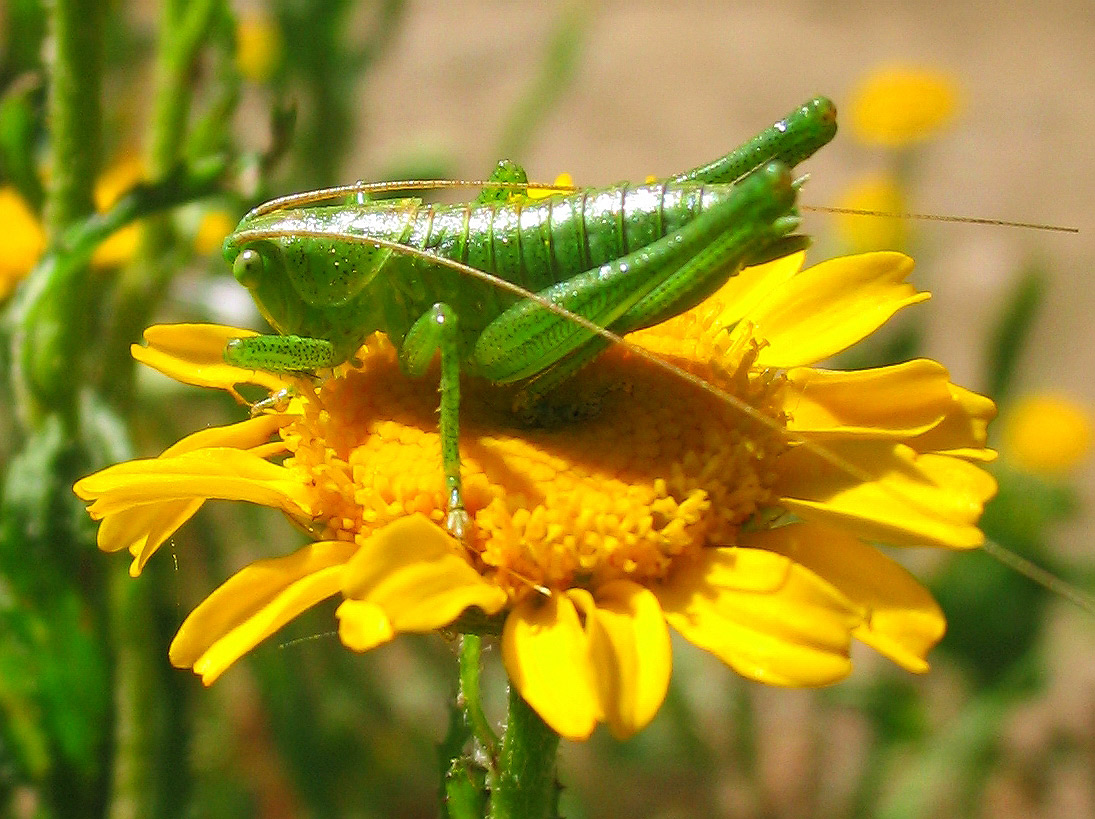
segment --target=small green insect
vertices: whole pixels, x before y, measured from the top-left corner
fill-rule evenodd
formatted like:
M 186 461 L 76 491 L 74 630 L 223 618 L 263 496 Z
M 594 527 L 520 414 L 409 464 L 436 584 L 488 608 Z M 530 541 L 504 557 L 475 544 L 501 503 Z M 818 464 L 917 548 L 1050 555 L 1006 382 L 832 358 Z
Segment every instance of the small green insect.
M 225 361 L 245 368 L 309 372 L 347 361 L 373 331 L 383 331 L 397 348 L 403 370 L 420 377 L 440 351 L 440 430 L 448 506 L 447 529 L 462 538 L 469 522 L 461 496 L 458 411 L 461 372 L 518 388 L 517 405 L 534 418 L 541 398 L 612 344 L 611 338 L 661 322 L 698 304 L 743 268 L 805 248 L 809 238 L 791 233 L 798 224 L 792 168 L 832 139 L 836 131 L 835 105 L 820 96 L 806 103 L 734 151 L 710 163 L 653 184 L 577 190 L 535 201 L 508 191 L 528 185 L 522 168 L 503 161 L 474 203 L 429 206 L 416 197 L 317 208 L 313 203 L 357 192 L 419 187 L 408 183 L 346 186 L 278 198 L 249 212 L 225 242 L 224 253 L 237 280 L 249 289 L 263 315 L 280 334 L 232 340 L 225 349 Z

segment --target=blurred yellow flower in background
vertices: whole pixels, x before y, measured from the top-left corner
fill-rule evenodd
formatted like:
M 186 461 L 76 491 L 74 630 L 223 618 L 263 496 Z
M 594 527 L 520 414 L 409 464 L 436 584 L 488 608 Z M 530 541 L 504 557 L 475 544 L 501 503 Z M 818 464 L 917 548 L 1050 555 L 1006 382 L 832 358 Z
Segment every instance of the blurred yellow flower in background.
M 0 190 L 0 224 L 4 225 L 0 248 L 0 300 L 6 298 L 22 278 L 26 276 L 38 261 L 46 246 L 46 236 L 38 219 L 16 189 L 10 186 L 2 186 Z
M 47 240 L 42 224 L 16 190 L 8 185 L 0 188 L 0 224 L 4 224 L 4 234 L 0 251 L 0 299 L 5 298 L 20 280 L 28 274 L 44 252 Z M 143 178 L 142 164 L 135 153 L 127 153 L 105 170 L 98 179 L 94 193 L 95 208 L 101 212 L 107 210 L 130 188 Z M 135 251 L 138 239 L 138 225 L 129 225 L 113 234 L 96 249 L 92 258 L 92 264 L 99 267 L 119 265 L 129 260 Z
M 526 192 L 527 198 L 535 200 L 544 199 L 559 192 L 547 188 L 529 187 Z M 553 183 L 556 186 L 572 187 L 574 183 L 572 175 L 566 171 L 558 175 Z
M 100 212 L 108 211 L 130 188 L 144 180 L 143 163 L 137 150 L 130 150 L 125 152 L 107 167 L 99 177 L 95 186 L 94 197 L 96 209 Z M 92 264 L 97 267 L 111 267 L 123 264 L 130 260 L 136 251 L 139 240 L 139 224 L 130 224 L 116 231 L 97 247 L 92 258 Z
M 892 174 L 877 173 L 865 176 L 856 182 L 836 200 L 836 207 L 841 208 L 874 212 L 874 215 L 835 214 L 835 225 L 837 232 L 849 251 L 858 253 L 882 250 L 905 250 L 908 242 L 908 220 L 899 215 L 908 210 L 901 185 Z
M 1076 466 L 1090 453 L 1093 433 L 1091 413 L 1072 399 L 1060 393 L 1045 393 L 1023 396 L 1012 405 L 1003 420 L 1002 449 L 1016 466 L 1031 472 L 1053 475 L 1061 475 Z
M 204 212 L 194 237 L 194 250 L 201 255 L 209 255 L 220 251 L 223 241 L 234 228 L 238 220 L 226 210 L 221 208 L 214 208 Z
M 243 15 L 239 18 L 236 30 L 236 64 L 241 74 L 247 79 L 255 83 L 262 83 L 270 79 L 280 62 L 283 48 L 282 36 L 275 20 L 262 13 L 254 12 Z
M 880 68 L 866 78 L 853 93 L 848 106 L 848 122 L 853 133 L 864 142 L 878 143 L 891 147 L 899 147 L 933 137 L 954 119 L 959 103 L 959 87 L 956 79 L 948 73 L 930 68 L 896 64 Z
M 630 736 L 652 720 L 667 693 L 671 667 L 669 627 L 750 679 L 781 686 L 818 686 L 839 680 L 851 671 L 850 642 L 858 638 L 909 671 L 926 671 L 926 654 L 944 633 L 944 617 L 927 590 L 874 543 L 969 550 L 982 544 L 977 519 L 997 485 L 979 465 L 995 456 L 984 444 L 993 402 L 952 384 L 944 367 L 924 358 L 889 367 L 843 372 L 812 367 L 873 332 L 899 310 L 928 298 L 905 281 L 913 262 L 899 253 L 843 257 L 800 271 L 803 253 L 745 270 L 697 307 L 628 338 L 731 395 L 737 405 L 726 403 L 623 349 L 610 350 L 550 397 L 562 410 L 577 407 L 579 420 L 545 428 L 517 429 L 499 390 L 470 380 L 461 396 L 461 455 L 469 536 L 458 542 L 443 527 L 448 499 L 442 481 L 436 381 L 403 377 L 393 345 L 378 335 L 320 385 L 308 379 L 234 368 L 222 360 L 226 341 L 253 333 L 216 325 L 151 327 L 134 357 L 186 383 L 229 389 L 248 382 L 276 393 L 289 386 L 292 399 L 248 421 L 193 433 L 157 457 L 120 464 L 80 480 L 74 488 L 100 522 L 99 548 L 133 555 L 132 574 L 209 498 L 244 500 L 283 510 L 315 539 L 291 555 L 260 560 L 230 578 L 192 611 L 171 644 L 170 659 L 211 683 L 243 655 L 305 609 L 339 594 L 339 634 L 346 647 L 362 652 L 398 636 L 456 626 L 466 608 L 478 607 L 501 631 L 501 656 L 513 685 L 554 731 L 582 740 L 602 721 L 619 737 Z

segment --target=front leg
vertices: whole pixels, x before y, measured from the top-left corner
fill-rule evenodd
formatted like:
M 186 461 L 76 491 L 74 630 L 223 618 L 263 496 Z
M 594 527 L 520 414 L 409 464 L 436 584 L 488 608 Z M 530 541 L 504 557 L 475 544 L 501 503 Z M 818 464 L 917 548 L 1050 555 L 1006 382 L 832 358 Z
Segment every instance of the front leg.
M 259 335 L 230 340 L 224 350 L 224 360 L 229 364 L 243 368 L 279 372 L 310 372 L 335 366 L 345 360 L 346 356 L 340 357 L 334 345 L 327 340 L 287 335 Z
M 411 376 L 423 376 L 431 361 L 435 351 L 440 350 L 440 435 L 448 504 L 445 526 L 454 537 L 462 541 L 469 533 L 470 517 L 464 507 L 461 488 L 459 442 L 460 363 L 457 318 L 455 310 L 445 303 L 437 303 L 413 324 L 403 341 L 399 354 L 401 366 Z

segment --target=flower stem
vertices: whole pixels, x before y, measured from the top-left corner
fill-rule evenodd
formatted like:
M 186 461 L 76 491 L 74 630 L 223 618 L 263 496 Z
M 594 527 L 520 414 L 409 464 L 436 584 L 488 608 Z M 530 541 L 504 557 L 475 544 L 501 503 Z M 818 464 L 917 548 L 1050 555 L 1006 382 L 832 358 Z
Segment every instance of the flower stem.
M 459 663 L 460 675 L 460 699 L 465 715 L 466 722 L 485 752 L 492 758 L 496 756 L 498 739 L 482 709 L 480 691 L 481 637 L 476 634 L 466 634 L 461 637 L 461 646 Z
M 101 109 L 100 97 L 103 20 L 106 4 L 103 0 L 56 0 L 51 18 L 54 52 L 49 100 L 50 129 L 52 145 L 52 172 L 47 205 L 47 217 L 51 241 L 57 241 L 67 226 L 94 211 L 92 191 L 99 164 Z
M 104 0 L 55 0 L 50 19 L 53 46 L 49 98 L 50 132 L 53 174 L 49 185 L 46 214 L 51 249 L 59 246 L 67 228 L 93 211 L 92 189 L 99 162 L 101 111 L 100 103 Z M 17 336 L 27 339 L 27 357 L 19 362 L 14 389 L 24 400 L 22 416 L 28 426 L 36 427 L 46 412 L 57 412 L 71 429 L 75 424 L 75 400 L 78 378 L 73 378 L 74 359 L 85 346 L 83 335 L 89 323 L 84 315 L 87 265 L 58 264 L 49 271 L 47 286 L 43 287 L 34 308 L 20 317 Z
M 511 686 L 509 697 L 509 715 L 497 768 L 492 778 L 490 819 L 549 819 L 557 814 L 556 759 L 559 737 L 524 700 L 516 689 Z
M 153 608 L 151 597 L 152 590 L 148 583 L 134 583 L 121 565 L 110 576 L 110 604 L 116 652 L 114 704 L 115 708 L 114 750 L 108 819 L 135 819 L 152 814 L 157 790 L 155 773 L 158 745 L 163 722 L 161 712 L 163 691 L 155 672 L 156 659 L 150 614 Z
M 167 0 L 163 3 L 156 69 L 156 92 L 151 117 L 147 169 L 154 179 L 169 175 L 183 160 L 189 134 L 188 123 L 193 97 L 194 69 L 217 19 L 227 15 L 223 0 Z M 115 402 L 121 405 L 128 403 L 132 391 L 133 363 L 128 353 L 129 345 L 138 339 L 177 267 L 172 251 L 175 241 L 173 224 L 165 215 L 145 222 L 138 260 L 126 268 L 121 275 L 112 311 L 114 318 L 108 336 L 103 385 Z

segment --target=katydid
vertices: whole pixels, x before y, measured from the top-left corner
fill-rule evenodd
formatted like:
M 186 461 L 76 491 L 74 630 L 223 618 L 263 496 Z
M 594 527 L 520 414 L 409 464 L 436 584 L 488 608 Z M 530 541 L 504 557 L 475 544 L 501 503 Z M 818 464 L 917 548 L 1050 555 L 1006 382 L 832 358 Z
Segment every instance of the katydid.
M 281 334 L 233 340 L 224 352 L 228 363 L 255 369 L 305 372 L 335 366 L 349 359 L 371 333 L 381 330 L 393 341 L 406 374 L 422 376 L 436 353 L 440 353 L 440 430 L 450 533 L 462 539 L 469 522 L 461 494 L 458 415 L 461 373 L 519 387 L 518 404 L 535 417 L 538 400 L 604 350 L 610 338 L 659 323 L 696 305 L 745 267 L 804 248 L 809 239 L 794 234 L 797 187 L 790 169 L 829 141 L 836 132 L 835 106 L 816 97 L 723 158 L 658 182 L 560 194 L 537 202 L 522 196 L 512 203 L 498 193 L 525 180 L 522 169 L 502 163 L 476 203 L 428 206 L 416 197 L 316 208 L 311 204 L 366 185 L 286 196 L 251 211 L 225 243 L 224 252 L 237 280 L 249 289 L 265 319 Z M 485 275 L 470 279 L 469 267 Z

